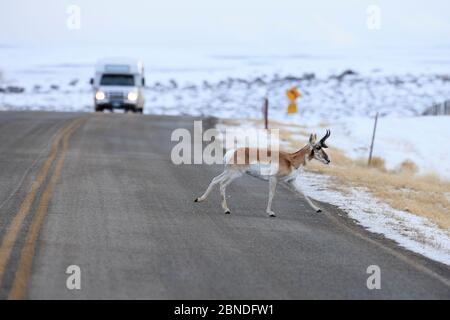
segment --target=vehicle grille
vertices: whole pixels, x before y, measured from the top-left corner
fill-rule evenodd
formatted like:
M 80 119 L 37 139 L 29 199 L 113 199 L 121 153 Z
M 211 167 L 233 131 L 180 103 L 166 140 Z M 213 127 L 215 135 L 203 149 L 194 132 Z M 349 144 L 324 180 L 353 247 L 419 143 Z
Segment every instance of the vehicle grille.
M 121 92 L 109 92 L 108 91 L 107 96 L 110 101 L 123 101 L 124 99 L 124 94 Z

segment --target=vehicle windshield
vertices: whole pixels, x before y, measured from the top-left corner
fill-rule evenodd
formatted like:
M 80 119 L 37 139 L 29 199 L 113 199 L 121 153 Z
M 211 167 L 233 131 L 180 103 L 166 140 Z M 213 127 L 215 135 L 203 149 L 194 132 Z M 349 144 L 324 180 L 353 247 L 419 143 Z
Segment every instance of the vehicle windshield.
M 115 74 L 106 74 L 102 76 L 100 83 L 100 85 L 107 86 L 134 86 L 135 84 L 133 75 Z

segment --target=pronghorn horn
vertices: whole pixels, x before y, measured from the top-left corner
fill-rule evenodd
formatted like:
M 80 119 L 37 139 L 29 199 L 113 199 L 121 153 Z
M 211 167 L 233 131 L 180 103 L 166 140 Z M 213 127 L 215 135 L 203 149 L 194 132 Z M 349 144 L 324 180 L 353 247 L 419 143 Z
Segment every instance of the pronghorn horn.
M 320 141 L 321 146 L 324 148 L 328 148 L 328 147 L 325 143 L 326 139 L 327 140 L 331 133 L 330 134 L 330 130 L 327 129 L 326 134 Z

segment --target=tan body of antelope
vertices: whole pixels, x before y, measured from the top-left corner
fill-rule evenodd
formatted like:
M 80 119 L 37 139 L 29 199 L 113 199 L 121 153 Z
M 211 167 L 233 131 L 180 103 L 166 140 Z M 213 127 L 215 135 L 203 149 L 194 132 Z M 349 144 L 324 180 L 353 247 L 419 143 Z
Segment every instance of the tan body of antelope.
M 269 182 L 269 194 L 266 212 L 273 218 L 275 215 L 271 208 L 273 198 L 278 180 L 292 184 L 299 172 L 299 168 L 308 161 L 315 159 L 325 164 L 330 164 L 330 159 L 323 149 L 329 147 L 325 144 L 325 140 L 331 135 L 328 129 L 326 134 L 322 139 L 317 142 L 317 135 L 311 134 L 308 143 L 301 149 L 293 153 L 278 151 L 278 166 L 271 173 L 267 174 Z M 200 202 L 205 200 L 216 184 L 220 185 L 220 193 L 222 197 L 222 207 L 226 215 L 230 213 L 226 200 L 226 187 L 234 180 L 239 177 L 244 173 L 250 170 L 253 165 L 265 165 L 266 159 L 271 158 L 270 150 L 249 148 L 240 148 L 228 151 L 225 157 L 225 169 L 221 174 L 213 178 L 203 195 L 193 201 Z M 303 196 L 311 207 L 318 213 L 322 210 L 314 205 L 308 197 L 296 188 Z M 253 161 L 251 155 L 255 155 Z

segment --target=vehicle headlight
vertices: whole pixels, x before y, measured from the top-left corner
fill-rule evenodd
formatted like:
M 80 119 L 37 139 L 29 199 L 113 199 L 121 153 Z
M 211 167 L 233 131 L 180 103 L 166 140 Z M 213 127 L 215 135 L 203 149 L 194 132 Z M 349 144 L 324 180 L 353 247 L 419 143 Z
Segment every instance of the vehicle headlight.
M 129 92 L 127 97 L 129 101 L 136 101 L 138 98 L 138 94 L 139 93 L 133 91 Z
M 105 93 L 101 91 L 97 91 L 95 95 L 96 100 L 104 100 L 106 97 Z

